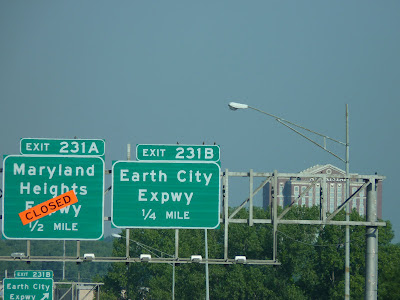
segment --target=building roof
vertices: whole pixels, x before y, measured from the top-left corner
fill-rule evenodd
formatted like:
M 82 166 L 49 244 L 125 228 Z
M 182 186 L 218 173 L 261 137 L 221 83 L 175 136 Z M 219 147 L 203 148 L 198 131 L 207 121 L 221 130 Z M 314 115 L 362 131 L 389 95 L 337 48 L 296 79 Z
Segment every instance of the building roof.
M 318 164 L 314 166 L 313 166 L 302 171 L 300 171 L 300 175 L 302 173 L 315 174 L 320 173 L 318 174 L 325 173 L 333 173 L 345 174 L 345 171 L 331 164 L 320 165 Z M 330 171 L 330 172 L 328 171 L 329 169 Z

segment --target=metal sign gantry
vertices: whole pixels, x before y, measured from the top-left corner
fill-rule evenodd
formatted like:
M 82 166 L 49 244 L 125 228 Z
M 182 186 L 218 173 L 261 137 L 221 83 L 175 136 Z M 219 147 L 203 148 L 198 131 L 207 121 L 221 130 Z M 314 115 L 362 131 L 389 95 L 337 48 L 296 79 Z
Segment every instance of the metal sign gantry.
M 252 171 L 246 172 L 232 172 L 227 169 L 219 174 L 222 181 L 222 206 L 220 222 L 224 229 L 224 258 L 208 258 L 195 261 L 191 258 L 179 257 L 179 229 L 175 229 L 175 255 L 168 257 L 153 257 L 147 262 L 154 263 L 180 264 L 185 263 L 218 264 L 229 264 L 242 263 L 252 265 L 280 265 L 279 259 L 277 255 L 278 243 L 277 234 L 279 226 L 283 224 L 301 225 L 342 226 L 366 226 L 366 271 L 365 280 L 366 284 L 365 291 L 366 295 L 375 295 L 377 290 L 378 251 L 377 240 L 379 227 L 386 226 L 386 222 L 379 222 L 377 215 L 377 185 L 386 178 L 380 175 L 336 174 L 315 174 L 303 172 L 299 173 L 257 172 Z M 263 260 L 248 258 L 241 260 L 228 256 L 228 242 L 229 224 L 245 224 L 252 226 L 256 224 L 272 224 L 273 250 L 271 259 Z M 320 195 L 319 204 L 319 220 L 285 219 L 285 216 L 292 207 L 299 204 L 302 199 L 307 196 L 310 189 L 318 190 Z M 328 211 L 328 184 L 331 179 L 355 181 L 359 183 L 359 187 L 355 190 L 333 211 Z M 299 194 L 292 197 L 290 202 L 284 208 L 282 212 L 278 215 L 278 182 L 281 177 L 294 182 L 300 178 L 309 178 L 308 187 L 303 190 Z M 335 216 L 352 200 L 362 192 L 366 194 L 366 221 L 345 221 L 335 220 Z M 249 196 L 233 212 L 229 214 L 229 190 L 230 179 L 235 177 L 249 178 Z M 20 257 L 0 256 L 0 260 L 7 261 L 62 261 L 79 263 L 88 260 L 80 254 L 80 241 L 77 241 L 77 253 L 76 257 L 30 256 L 30 241 L 27 241 L 27 256 Z M 267 201 L 271 214 L 271 219 L 259 219 L 254 217 L 254 196 L 268 184 L 270 185 L 269 201 L 265 197 L 262 201 Z M 130 242 L 127 228 L 126 257 L 90 257 L 90 261 L 97 262 L 115 262 L 136 263 L 144 261 L 139 257 L 130 257 L 129 252 Z M 235 218 L 239 211 L 245 207 L 248 208 L 249 213 L 246 219 Z M 262 179 L 261 184 L 254 190 L 254 184 L 255 178 Z M 105 217 L 104 221 L 111 221 L 111 217 Z M 110 174 L 110 170 L 106 170 L 104 174 Z M 109 187 L 105 192 L 111 191 Z
M 376 187 L 378 182 L 384 180 L 385 176 L 375 175 L 366 175 L 350 174 L 348 179 L 360 182 L 360 187 L 341 203 L 334 211 L 329 213 L 327 207 L 328 199 L 327 190 L 328 180 L 335 178 L 343 179 L 343 175 L 310 174 L 302 173 L 255 172 L 251 170 L 248 172 L 232 172 L 227 169 L 220 174 L 222 182 L 222 206 L 220 222 L 224 229 L 224 257 L 221 259 L 208 258 L 208 263 L 225 264 L 230 264 L 235 262 L 233 258 L 228 258 L 228 239 L 229 225 L 235 223 L 247 224 L 251 226 L 255 224 L 271 224 L 273 228 L 273 256 L 271 260 L 255 260 L 247 259 L 246 264 L 279 264 L 277 253 L 277 234 L 278 226 L 282 224 L 321 225 L 321 226 L 334 225 L 366 226 L 367 230 L 377 232 L 378 227 L 382 226 L 386 226 L 386 222 L 379 222 L 377 218 L 377 202 Z M 289 220 L 284 218 L 287 213 L 293 206 L 298 205 L 302 198 L 306 196 L 310 188 L 316 188 L 317 184 L 320 190 L 320 214 L 318 220 L 305 220 L 301 219 L 295 220 Z M 311 179 L 308 188 L 304 190 L 287 205 L 279 215 L 278 213 L 278 178 L 287 178 L 294 180 L 301 177 Z M 363 191 L 367 191 L 366 203 L 367 221 L 339 221 L 334 219 L 338 212 L 342 210 L 346 205 L 350 201 Z M 238 177 L 249 178 L 249 196 L 231 213 L 229 213 L 229 182 L 232 177 Z M 254 208 L 254 203 L 253 199 L 257 193 L 263 189 L 267 183 L 271 185 L 270 203 L 267 203 L 271 212 L 271 219 L 262 219 L 254 218 L 253 212 Z M 85 260 L 80 254 L 79 241 L 77 242 L 77 256 L 73 257 L 42 257 L 30 255 L 30 249 L 27 249 L 27 256 L 17 258 L 0 256 L 0 260 L 5 260 L 12 261 L 17 259 L 24 261 L 66 261 L 81 262 Z M 101 262 L 141 262 L 140 258 L 126 257 L 97 257 L 92 261 Z M 184 263 L 191 262 L 191 258 L 180 258 L 176 256 L 173 258 L 154 258 L 150 262 L 159 263 L 170 263 L 175 262 Z M 247 219 L 243 219 L 235 218 L 239 211 L 248 205 L 249 215 Z M 255 178 L 263 178 L 262 183 L 255 189 L 253 189 Z M 112 217 L 105 217 L 104 221 L 110 221 Z M 106 171 L 105 174 L 110 174 L 110 171 Z M 203 259 L 201 263 L 206 263 Z M 264 198 L 263 201 L 269 201 Z M 109 192 L 108 188 L 105 193 Z

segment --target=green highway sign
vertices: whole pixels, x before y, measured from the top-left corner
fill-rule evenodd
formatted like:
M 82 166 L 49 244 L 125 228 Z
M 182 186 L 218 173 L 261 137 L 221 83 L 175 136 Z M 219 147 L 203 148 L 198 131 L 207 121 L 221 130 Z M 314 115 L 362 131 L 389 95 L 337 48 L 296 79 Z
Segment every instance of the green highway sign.
M 45 278 L 38 279 L 34 278 L 3 278 L 3 299 L 6 300 L 53 300 L 53 279 Z
M 112 205 L 111 220 L 114 226 L 121 228 L 191 228 L 195 229 L 208 228 L 215 228 L 219 225 L 220 215 L 220 166 L 214 162 L 172 162 L 150 161 L 146 162 L 128 161 L 118 161 L 113 164 L 112 171 Z
M 53 271 L 51 270 L 15 270 L 14 273 L 14 277 L 19 278 L 53 278 Z
M 11 155 L 5 157 L 3 161 L 3 193 L 2 210 L 3 214 L 2 221 L 3 234 L 5 238 L 10 239 L 96 240 L 103 236 L 104 222 L 103 204 L 104 194 L 104 161 L 101 157 L 57 156 L 49 156 Z M 44 217 L 40 217 L 40 212 L 36 216 L 40 218 L 26 225 L 22 224 L 19 213 L 65 193 L 71 190 L 74 191 L 79 202 L 62 208 L 58 211 Z M 58 204 L 63 204 L 60 200 Z
M 136 150 L 137 160 L 141 161 L 146 160 L 179 161 L 207 161 L 218 162 L 220 159 L 220 147 L 217 145 L 165 145 L 143 144 L 137 144 Z
M 68 155 L 91 156 L 105 156 L 105 141 L 101 139 L 60 139 L 38 138 L 22 138 L 20 141 L 20 153 L 23 155 Z

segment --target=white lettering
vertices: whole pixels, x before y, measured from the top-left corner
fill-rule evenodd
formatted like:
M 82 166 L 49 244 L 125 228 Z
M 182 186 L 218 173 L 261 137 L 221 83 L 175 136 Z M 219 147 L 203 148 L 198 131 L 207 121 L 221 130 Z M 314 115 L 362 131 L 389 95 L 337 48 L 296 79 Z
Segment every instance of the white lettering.
M 80 204 L 77 208 L 75 205 L 72 205 L 73 208 L 75 212 L 75 216 L 76 218 L 79 214 L 81 207 L 81 206 Z
M 89 149 L 88 153 L 90 153 L 94 151 L 94 152 L 99 153 L 99 151 L 95 143 L 96 142 L 92 142 L 92 143 Z
M 176 202 L 174 201 L 180 202 L 182 194 L 182 193 L 171 192 L 171 195 L 172 201 Z
M 196 182 L 201 183 L 204 177 L 205 182 L 205 186 L 208 186 L 210 183 L 212 177 L 212 173 L 207 174 L 205 173 L 201 173 L 198 169 L 193 175 L 193 171 L 191 170 L 190 169 L 189 174 L 184 170 L 180 170 L 177 174 L 177 180 L 181 182 L 187 182 L 185 181 L 192 182 Z
M 174 202 L 180 202 L 182 198 L 182 196 L 184 196 L 186 200 L 186 205 L 190 205 L 191 202 L 193 198 L 194 193 L 192 192 L 189 193 L 185 192 L 150 192 L 151 195 L 150 202 L 161 202 L 159 203 L 164 204 L 167 202 L 171 200 Z M 138 201 L 148 201 L 148 193 L 147 189 L 139 189 L 138 196 Z
M 20 193 L 21 195 L 24 194 L 24 190 L 26 190 L 26 192 L 29 196 L 30 192 L 30 182 L 26 183 L 26 185 L 25 187 L 23 182 L 21 182 L 20 185 Z
M 17 166 L 19 165 L 16 163 L 14 163 L 14 175 L 25 175 L 25 164 L 23 163 L 22 162 L 21 166 Z
M 32 207 L 33 207 L 34 201 L 26 201 L 26 210 Z
M 52 178 L 55 172 L 56 168 L 57 167 L 53 167 L 53 169 L 50 169 L 50 167 L 46 167 L 48 168 L 49 175 L 49 179 L 53 179 Z
M 205 159 L 212 159 L 214 155 L 213 154 L 213 149 L 211 148 L 205 148 Z
M 169 193 L 165 192 L 162 192 L 161 197 L 161 204 L 163 204 L 169 200 Z
M 186 171 L 182 170 L 181 170 L 177 173 L 177 177 L 178 181 L 183 182 L 187 181 L 186 180 L 185 178 L 181 178 L 181 174 L 186 174 Z
M 212 173 L 209 173 L 209 177 L 208 175 L 207 177 L 205 173 L 203 174 L 206 181 L 206 184 L 205 184 L 207 187 L 210 182 L 212 175 Z
M 78 223 L 71 223 L 73 224 L 65 223 L 54 223 L 54 230 L 67 231 L 78 231 L 78 227 L 77 229 Z M 43 286 L 45 286 L 44 284 Z
M 120 172 L 120 181 L 129 181 L 128 177 L 127 179 L 126 177 L 126 173 L 129 171 L 125 169 L 121 169 Z
M 176 219 L 181 220 L 185 219 L 186 220 L 190 219 L 189 215 L 189 211 L 179 212 L 181 211 L 166 211 L 166 219 Z
M 193 192 L 192 192 L 189 194 L 187 194 L 186 192 L 184 193 L 187 200 L 187 205 L 190 205 L 191 200 L 193 196 Z
M 147 189 L 139 189 L 139 192 L 138 201 L 147 201 L 147 198 L 144 198 L 145 194 L 147 191 Z
M 158 192 L 151 192 L 152 196 L 150 200 L 151 201 L 159 201 L 157 197 Z

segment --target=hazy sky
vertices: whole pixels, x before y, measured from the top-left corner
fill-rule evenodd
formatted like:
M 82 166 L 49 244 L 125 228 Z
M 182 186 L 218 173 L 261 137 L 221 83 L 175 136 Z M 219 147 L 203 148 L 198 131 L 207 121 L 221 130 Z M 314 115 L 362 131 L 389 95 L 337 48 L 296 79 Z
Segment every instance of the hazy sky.
M 396 186 L 399 163 L 398 155 L 400 122 L 398 118 L 400 89 L 400 1 L 394 1 L 97 1 L 0 1 L 0 108 L 2 123 L 0 127 L 0 154 L 18 154 L 20 137 L 74 138 L 104 138 L 106 142 L 106 167 L 110 169 L 112 160 L 125 159 L 127 144 L 187 144 L 216 143 L 221 146 L 222 170 L 265 172 L 298 172 L 317 164 L 331 163 L 343 169 L 345 164 L 268 117 L 254 111 L 230 111 L 227 105 L 229 101 L 243 102 L 340 140 L 345 140 L 345 103 L 350 107 L 350 172 L 367 175 L 376 173 L 387 176 L 383 186 L 383 219 L 392 221 L 396 234 L 395 242 L 400 242 L 400 200 Z M 344 147 L 332 148 L 344 157 Z M 231 196 L 236 205 L 245 199 Z M 247 195 L 249 187 L 245 186 L 242 192 Z

